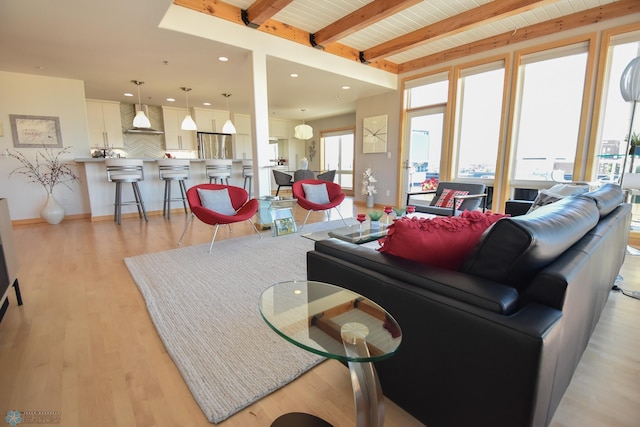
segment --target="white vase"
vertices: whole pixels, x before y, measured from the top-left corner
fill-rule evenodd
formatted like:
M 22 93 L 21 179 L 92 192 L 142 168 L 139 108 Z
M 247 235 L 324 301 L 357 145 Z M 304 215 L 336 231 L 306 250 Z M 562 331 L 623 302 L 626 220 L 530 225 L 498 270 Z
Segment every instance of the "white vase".
M 40 213 L 41 217 L 49 224 L 59 224 L 63 219 L 65 215 L 65 211 L 63 207 L 54 198 L 51 193 L 48 193 L 47 198 Z
M 375 221 L 371 220 L 373 221 L 370 221 L 370 229 L 373 230 L 380 230 L 381 226 L 381 222 L 379 220 Z
M 308 161 L 301 161 L 300 164 L 300 169 L 305 170 L 309 169 L 308 168 Z
M 373 195 L 369 195 L 367 196 L 366 205 L 369 209 L 370 208 L 374 207 L 374 197 Z

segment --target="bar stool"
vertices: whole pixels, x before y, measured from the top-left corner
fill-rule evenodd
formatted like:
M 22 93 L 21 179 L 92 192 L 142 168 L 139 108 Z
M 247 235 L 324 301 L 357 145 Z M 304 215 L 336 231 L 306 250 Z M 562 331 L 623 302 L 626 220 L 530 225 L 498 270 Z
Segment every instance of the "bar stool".
M 206 159 L 205 161 L 206 175 L 209 179 L 209 183 L 217 183 L 218 178 L 220 180 L 220 184 L 223 184 L 223 180 L 225 180 L 226 185 L 229 185 L 229 178 L 231 177 L 232 167 L 232 160 L 222 159 Z
M 163 208 L 163 215 L 170 219 L 171 213 L 171 201 L 182 201 L 184 208 L 185 214 L 188 214 L 187 205 L 185 180 L 189 179 L 190 173 L 190 160 L 164 159 L 158 160 L 159 178 L 165 181 Z M 177 181 L 180 189 L 180 197 L 172 198 L 171 185 L 172 181 Z
M 149 221 L 148 220 L 138 184 L 139 182 L 144 180 L 143 163 L 142 159 L 124 159 L 117 158 L 113 159 L 105 159 L 105 163 L 108 182 L 116 182 L 116 187 L 114 209 L 114 219 L 120 226 L 121 222 L 121 211 L 122 205 L 132 204 L 136 204 L 140 218 L 144 217 L 145 221 Z M 135 200 L 122 202 L 122 183 L 131 183 Z
M 253 168 L 253 160 L 242 160 L 242 173 L 244 180 L 243 187 L 249 194 L 251 197 L 252 183 L 252 179 L 254 175 Z M 249 184 L 249 186 L 247 190 L 247 180 Z

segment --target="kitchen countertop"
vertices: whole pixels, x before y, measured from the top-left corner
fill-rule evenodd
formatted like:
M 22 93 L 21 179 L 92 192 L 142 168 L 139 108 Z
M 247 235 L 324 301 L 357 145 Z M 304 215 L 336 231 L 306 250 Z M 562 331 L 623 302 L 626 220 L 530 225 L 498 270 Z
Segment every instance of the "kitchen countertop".
M 74 161 L 78 163 L 97 163 L 104 162 L 106 158 L 75 158 Z M 176 160 L 189 160 L 192 162 L 203 162 L 207 159 L 193 158 L 176 158 Z M 143 162 L 155 162 L 162 159 L 160 158 L 142 158 Z M 230 159 L 235 163 L 242 162 L 242 159 Z

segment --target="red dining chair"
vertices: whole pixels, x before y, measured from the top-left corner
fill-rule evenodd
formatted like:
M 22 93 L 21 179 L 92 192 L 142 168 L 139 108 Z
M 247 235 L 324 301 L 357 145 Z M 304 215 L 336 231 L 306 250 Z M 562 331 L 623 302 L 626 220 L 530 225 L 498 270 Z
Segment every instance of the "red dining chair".
M 224 224 L 230 224 L 247 220 L 252 226 L 260 238 L 263 238 L 251 220 L 258 210 L 259 203 L 257 199 L 250 199 L 247 191 L 239 187 L 217 184 L 201 184 L 191 187 L 187 192 L 187 199 L 191 210 L 191 214 L 186 224 L 178 243 L 180 245 L 188 227 L 194 216 L 203 222 L 210 225 L 215 225 L 215 229 L 208 252 L 211 253 L 212 249 L 218 230 L 219 225 Z
M 342 203 L 346 196 L 342 190 L 340 185 L 336 183 L 319 180 L 313 180 L 303 180 L 294 182 L 292 187 L 293 195 L 297 200 L 298 205 L 304 209 L 309 210 L 300 230 L 302 230 L 307 221 L 309 216 L 312 211 L 327 211 L 335 207 L 346 227 L 346 222 L 337 207 Z

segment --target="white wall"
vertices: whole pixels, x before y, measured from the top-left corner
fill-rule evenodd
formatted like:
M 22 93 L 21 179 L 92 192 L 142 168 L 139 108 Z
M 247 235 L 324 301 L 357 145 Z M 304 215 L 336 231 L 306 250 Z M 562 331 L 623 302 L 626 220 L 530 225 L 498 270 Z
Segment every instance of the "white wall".
M 35 153 L 43 150 L 34 148 L 14 148 L 9 116 L 11 114 L 59 117 L 63 144 L 71 147 L 71 152 L 65 159 L 71 161 L 71 166 L 81 178 L 84 172 L 77 169 L 73 159 L 80 157 L 89 157 L 90 152 L 87 123 L 84 86 L 83 81 L 6 72 L 0 71 L 0 123 L 4 131 L 0 139 L 0 154 L 4 154 L 6 149 L 21 152 L 31 160 L 35 161 Z M 46 198 L 46 192 L 40 184 L 28 182 L 26 176 L 13 174 L 9 179 L 9 173 L 21 164 L 15 159 L 0 155 L 0 197 L 8 198 L 11 220 L 36 219 L 40 217 L 39 212 Z M 79 184 L 71 183 L 72 191 L 62 185 L 56 186 L 53 193 L 56 198 L 65 208 L 67 215 L 84 214 L 90 212 L 86 185 L 82 182 Z

